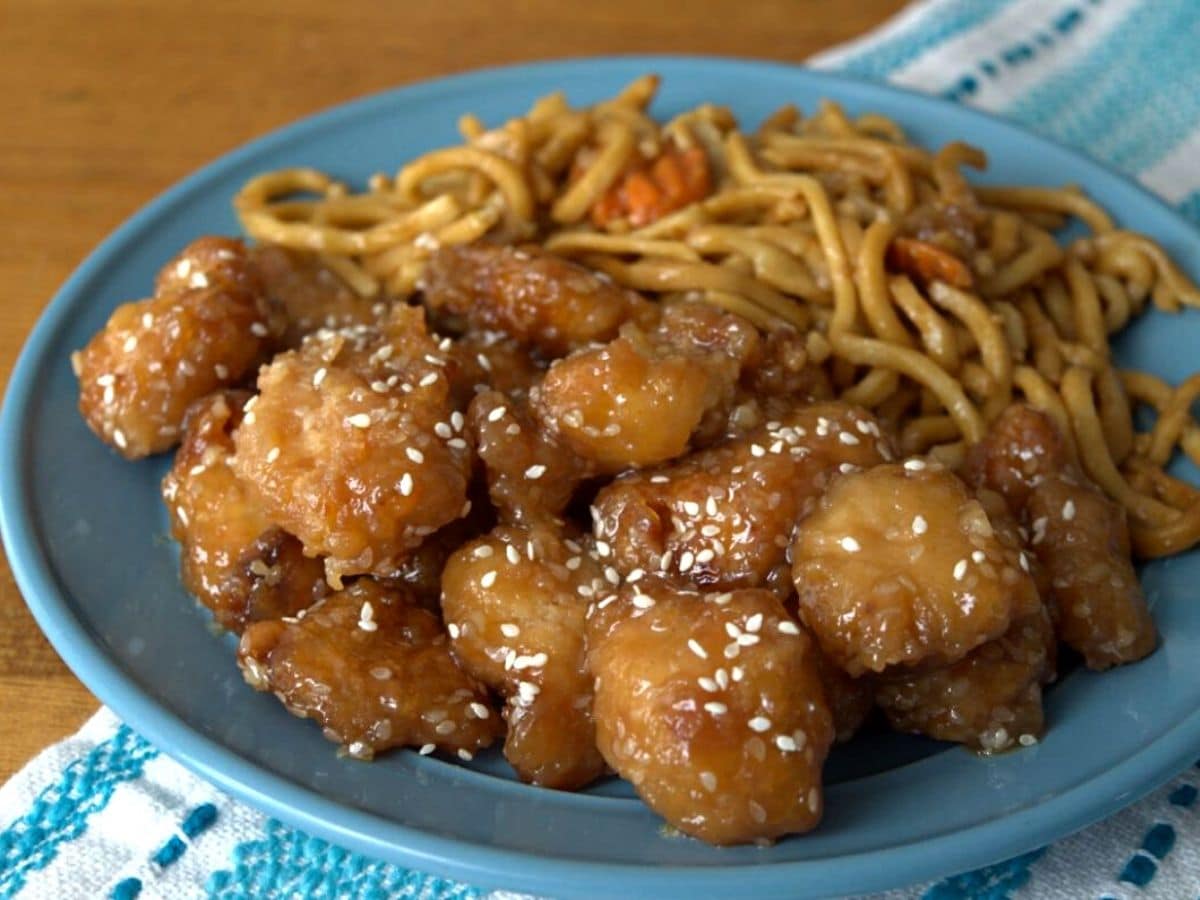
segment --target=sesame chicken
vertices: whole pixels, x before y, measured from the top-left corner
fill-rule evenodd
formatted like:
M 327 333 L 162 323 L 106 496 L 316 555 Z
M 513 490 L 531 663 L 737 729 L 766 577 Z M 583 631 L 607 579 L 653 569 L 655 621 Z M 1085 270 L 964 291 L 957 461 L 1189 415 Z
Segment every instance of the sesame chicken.
M 534 247 L 517 248 L 482 243 L 444 246 L 434 252 L 425 269 L 423 289 L 424 302 L 436 313 L 463 316 L 473 329 L 500 331 L 554 358 L 595 341 L 611 340 L 625 321 L 650 321 L 655 317 L 655 307 L 634 292 L 618 287 L 594 272 Z
M 840 403 L 795 407 L 788 416 L 663 467 L 620 476 L 599 492 L 593 506 L 595 534 L 613 547 L 614 564 L 624 573 L 637 569 L 668 574 L 680 582 L 709 588 L 768 587 L 784 598 L 792 592 L 787 555 L 795 526 L 807 504 L 815 500 L 833 477 L 893 458 L 892 443 L 868 413 Z
M 602 346 L 585 349 L 552 364 L 533 396 L 533 405 L 540 424 L 581 456 L 608 472 L 665 462 L 686 452 L 694 433 L 711 417 L 718 429 L 723 425 L 745 362 L 757 353 L 759 338 L 751 325 L 739 317 L 699 303 L 682 303 L 668 306 L 656 328 L 647 331 L 628 325 L 617 339 Z
M 823 811 L 821 768 L 835 735 L 811 640 L 788 618 L 776 596 L 764 590 L 740 590 L 723 594 L 704 594 L 674 588 L 650 578 L 598 600 L 588 624 L 588 661 L 595 680 L 595 712 L 598 747 L 611 767 L 631 783 L 648 805 L 679 830 L 718 845 L 775 839 L 815 828 Z
M 118 306 L 102 329 L 71 359 L 80 383 L 79 410 L 93 432 L 127 459 L 137 459 L 169 449 L 179 442 L 185 412 L 193 402 L 215 390 L 240 384 L 269 351 L 272 338 L 270 309 L 242 245 L 235 241 L 207 237 L 193 243 L 163 269 L 154 297 Z
M 595 590 L 606 586 L 600 563 L 581 542 L 582 536 L 571 537 L 560 526 L 544 521 L 528 526 L 505 525 L 460 548 L 448 561 L 443 576 L 443 609 L 454 652 L 467 671 L 507 699 L 504 714 L 509 729 L 503 752 L 522 780 L 552 788 L 578 789 L 603 773 L 604 763 L 597 750 L 592 715 L 592 684 L 584 663 L 585 614 Z
M 306 553 L 325 557 L 326 575 L 332 587 L 339 588 L 343 576 L 365 573 L 387 576 L 434 531 L 466 514 L 471 452 L 462 436 L 443 437 L 453 412 L 448 383 L 435 341 L 426 332 L 421 309 L 397 305 L 380 328 L 323 329 L 306 338 L 299 350 L 282 353 L 259 374 L 259 393 L 235 435 L 234 471 L 250 486 L 270 518 L 302 540 Z
M 233 452 L 233 432 L 242 419 L 242 408 L 251 395 L 244 391 L 223 391 L 197 401 L 186 415 L 183 442 L 161 487 L 170 516 L 171 533 L 182 546 L 182 582 L 211 612 L 221 627 L 240 633 L 248 623 L 293 614 L 310 606 L 326 593 L 322 562 L 303 555 L 299 541 L 273 524 L 229 465 Z
M 297 617 L 254 623 L 243 633 L 237 656 L 245 678 L 254 689 L 274 692 L 294 715 L 315 719 L 328 739 L 341 745 L 351 757 L 367 759 L 388 748 L 432 746 L 465 759 L 492 743 L 504 731 L 497 715 L 489 708 L 486 691 L 458 667 L 450 652 L 448 640 L 437 618 L 411 601 L 402 591 L 387 588 L 365 577 Z
M 833 483 L 798 529 L 793 547 L 793 572 L 801 617 L 830 658 L 854 677 L 867 672 L 895 672 L 897 667 L 938 666 L 956 662 L 976 647 L 1003 634 L 1015 620 L 1034 612 L 1040 603 L 1034 583 L 1021 563 L 1021 552 L 999 538 L 983 506 L 954 474 L 921 459 L 881 466 L 847 475 Z

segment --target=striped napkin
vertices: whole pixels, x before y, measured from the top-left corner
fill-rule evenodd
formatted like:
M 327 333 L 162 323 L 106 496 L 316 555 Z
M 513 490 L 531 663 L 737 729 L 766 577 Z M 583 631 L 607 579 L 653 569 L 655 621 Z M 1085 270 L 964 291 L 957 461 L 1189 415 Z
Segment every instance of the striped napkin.
M 44 751 L 0 791 L 0 898 L 262 898 L 484 898 L 501 900 L 504 896 L 368 859 L 307 835 L 253 810 L 197 779 L 103 709 L 74 736 Z M 1133 175 L 1200 224 L 1200 16 L 1197 0 L 929 0 L 913 5 L 874 33 L 811 59 L 813 66 L 884 80 L 999 113 L 1088 152 Z M 1008 898 L 1086 898 L 1104 900 L 1200 897 L 1200 772 L 1193 769 L 1131 808 L 1064 841 L 986 869 L 883 895 L 877 900 L 1002 900 Z

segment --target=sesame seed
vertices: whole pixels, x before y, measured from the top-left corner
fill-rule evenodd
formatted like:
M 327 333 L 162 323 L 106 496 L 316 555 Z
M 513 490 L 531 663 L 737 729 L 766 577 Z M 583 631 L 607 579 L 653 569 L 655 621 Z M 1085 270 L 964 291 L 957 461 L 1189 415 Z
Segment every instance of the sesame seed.
M 761 733 L 767 731 L 771 726 L 771 722 L 768 718 L 761 716 L 756 716 L 748 721 L 748 726 L 754 731 Z
M 467 442 L 461 438 L 454 438 L 446 442 L 447 446 L 453 449 L 460 450 L 467 449 Z
M 136 348 L 138 341 L 137 337 L 134 335 L 130 335 L 125 340 L 122 347 L 123 351 L 127 353 L 131 352 Z
M 487 416 L 487 420 L 490 422 L 496 422 L 503 418 L 507 411 L 506 406 L 498 406 L 491 411 Z
M 402 496 L 409 496 L 412 494 L 414 486 L 414 482 L 410 473 L 404 472 L 399 482 L 399 491 Z
M 277 460 L 281 452 L 279 447 L 273 447 L 266 455 L 266 461 L 268 464 L 273 463 Z
M 483 544 L 475 548 L 472 555 L 476 558 L 481 559 L 485 559 L 491 557 L 493 554 L 493 547 L 487 544 Z
M 365 413 L 360 413 L 349 416 L 346 420 L 348 424 L 356 428 L 363 429 L 368 428 L 371 424 L 371 419 L 369 414 Z
M 855 553 L 861 551 L 861 546 L 857 540 L 850 536 L 844 536 L 839 543 L 843 550 L 850 553 Z
M 434 744 L 430 743 L 426 743 L 421 747 L 419 751 L 419 755 L 423 756 L 427 756 L 433 753 L 436 748 Z
M 706 513 L 711 516 L 716 516 L 718 513 L 718 507 L 715 498 L 710 496 L 706 501 L 705 508 Z M 705 527 L 711 527 L 710 525 Z
M 685 573 L 691 569 L 695 560 L 694 554 L 690 551 L 684 551 L 681 555 L 679 561 L 679 570 L 681 573 Z
M 473 758 L 473 753 L 466 749 L 459 749 L 457 752 L 457 756 L 464 761 L 471 761 Z
M 490 714 L 489 709 L 481 703 L 477 702 L 473 702 L 469 704 L 468 708 L 471 714 L 475 717 L 482 720 L 488 718 Z
M 510 544 L 505 546 L 505 554 L 506 558 L 510 563 L 515 565 L 520 563 L 521 559 L 520 554 L 516 547 Z
M 423 387 L 427 387 L 436 383 L 438 379 L 438 375 L 434 372 L 429 372 L 418 381 L 418 386 Z
M 699 775 L 699 779 L 704 788 L 708 791 L 711 792 L 715 791 L 718 782 L 715 774 L 709 771 L 702 771 Z
M 701 676 L 697 680 L 700 687 L 707 692 L 716 692 L 718 689 L 717 683 L 711 678 L 705 676 Z
M 486 372 L 492 371 L 492 364 L 488 357 L 481 352 L 477 354 L 476 359 L 480 367 Z
M 494 570 L 488 570 L 480 579 L 480 585 L 484 588 L 489 588 L 493 586 L 497 578 L 497 572 Z
M 843 444 L 850 446 L 859 444 L 860 440 L 857 436 L 850 432 L 843 431 L 839 433 L 839 441 Z
M 565 566 L 569 571 L 575 571 L 581 566 L 581 557 L 577 556 L 566 559 Z
M 1019 554 L 1019 562 L 1021 567 L 1026 573 L 1030 573 L 1030 567 L 1026 553 L 1022 550 Z
M 118 447 L 124 449 L 127 445 L 127 440 L 122 430 L 118 428 L 113 430 L 112 438 Z
M 711 598 L 712 602 L 716 605 L 721 606 L 727 605 L 731 600 L 733 596 L 728 592 L 716 595 Z
M 626 582 L 633 583 L 641 579 L 645 573 L 643 569 L 639 568 L 635 568 L 630 572 L 626 578 Z
M 916 515 L 913 519 L 911 527 L 913 533 L 917 535 L 921 535 L 926 533 L 928 529 L 928 525 L 926 519 L 920 515 Z
M 527 705 L 533 702 L 534 698 L 541 692 L 539 686 L 527 681 L 520 681 L 518 684 L 518 695 L 522 703 Z
M 177 516 L 179 520 L 185 527 L 189 525 L 189 517 L 185 508 L 181 507 L 177 511 Z
M 956 581 L 961 581 L 965 576 L 969 562 L 964 558 L 959 560 L 955 565 L 953 571 L 953 576 Z
M 905 461 L 904 468 L 909 471 L 920 471 L 926 469 L 927 465 L 925 461 L 919 458 L 916 458 Z
M 694 517 L 699 515 L 701 510 L 700 505 L 693 501 L 686 501 L 682 503 L 682 507 L 685 513 Z
M 782 633 L 790 635 L 799 635 L 800 631 L 797 625 L 789 620 L 780 620 L 777 625 L 777 630 Z
M 461 412 L 456 410 L 451 413 L 450 420 L 451 425 L 455 431 L 461 431 L 464 425 L 464 418 Z
M 762 613 L 755 613 L 746 621 L 745 628 L 747 632 L 758 632 L 761 628 L 763 621 L 763 617 Z
M 707 659 L 708 655 L 701 644 L 693 638 L 688 638 L 687 645 L 693 654 L 702 659 Z
M 758 635 L 745 633 L 738 636 L 736 640 L 739 646 L 752 646 L 758 643 L 760 639 Z
M 312 384 L 314 388 L 319 388 L 319 387 L 327 375 L 327 368 L 323 367 L 317 369 L 312 378 Z
M 726 704 L 716 701 L 709 701 L 704 704 L 704 709 L 712 715 L 717 716 L 725 714 L 728 710 Z
M 790 735 L 780 734 L 775 737 L 775 744 L 782 752 L 794 752 L 797 748 L 796 742 Z
M 707 548 L 698 552 L 695 557 L 695 562 L 702 564 L 705 564 L 711 561 L 715 556 L 715 551 Z
M 1022 746 L 1028 747 L 1036 744 L 1038 741 L 1037 737 L 1032 734 L 1026 733 L 1020 735 L 1018 738 L 1018 743 Z
M 368 632 L 373 632 L 377 630 L 378 626 L 374 621 L 360 620 L 357 626 L 362 630 Z
M 757 458 L 764 456 L 766 452 L 762 446 L 756 443 L 751 445 L 750 448 L 751 455 Z
M 425 458 L 423 453 L 416 448 L 411 446 L 406 448 L 405 452 L 407 457 L 413 462 L 417 464 L 423 463 Z
M 377 680 L 388 680 L 392 675 L 392 670 L 385 666 L 379 666 L 371 669 L 370 674 Z
M 598 539 L 595 543 L 595 549 L 597 554 L 601 557 L 608 557 L 611 552 L 611 546 L 606 542 Z
M 107 387 L 112 386 L 115 382 L 115 374 L 107 373 L 96 378 L 96 384 L 102 387 Z
M 530 480 L 536 480 L 542 476 L 546 471 L 546 466 L 541 464 L 536 464 L 528 467 L 525 471 L 525 477 Z
M 500 631 L 505 637 L 512 638 L 519 636 L 520 632 L 520 627 L 512 623 L 502 623 L 500 626 Z
M 453 433 L 449 424 L 442 422 L 437 422 L 434 427 L 434 431 L 437 436 L 446 439 L 451 438 Z
M 736 639 L 741 633 L 740 628 L 735 624 L 731 622 L 726 622 L 724 626 L 727 634 L 732 638 Z
M 721 533 L 721 529 L 718 525 L 712 524 L 705 524 L 700 530 L 701 535 L 705 537 L 714 537 Z
M 738 642 L 735 641 L 725 646 L 723 650 L 723 656 L 727 659 L 735 659 L 740 653 L 740 647 Z
M 633 596 L 632 602 L 635 607 L 639 609 L 647 609 L 651 608 L 655 605 L 655 601 L 651 596 L 644 594 L 638 593 Z
M 1066 521 L 1070 521 L 1074 519 L 1076 510 L 1073 500 L 1068 499 L 1064 504 L 1062 508 L 1062 518 Z
M 766 821 L 766 811 L 760 804 L 753 800 L 749 802 L 749 809 L 752 817 L 756 823 L 761 824 Z
M 977 564 L 981 564 L 986 561 L 986 554 L 980 550 L 976 550 L 971 553 L 971 560 Z
M 251 324 L 249 329 L 254 336 L 261 337 L 265 337 L 269 334 L 268 330 L 264 324 L 260 322 L 255 322 Z
M 722 689 L 728 688 L 729 683 L 729 676 L 727 671 L 722 667 L 716 670 L 715 675 L 715 679 L 718 685 Z
M 214 372 L 218 378 L 223 380 L 229 378 L 229 372 L 228 367 L 219 363 L 214 365 Z

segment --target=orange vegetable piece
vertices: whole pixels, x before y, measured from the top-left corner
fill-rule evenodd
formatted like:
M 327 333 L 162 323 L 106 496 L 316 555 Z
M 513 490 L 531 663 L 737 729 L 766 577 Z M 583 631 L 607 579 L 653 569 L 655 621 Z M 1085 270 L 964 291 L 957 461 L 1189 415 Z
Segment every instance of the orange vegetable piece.
M 636 227 L 648 225 L 668 213 L 704 198 L 711 190 L 711 179 L 707 157 L 700 147 L 686 149 L 668 148 L 652 161 L 640 163 L 628 171 L 592 206 L 591 217 L 596 227 L 603 227 L 609 222 L 623 217 Z
M 892 240 L 887 253 L 887 263 L 892 267 L 915 277 L 925 284 L 935 281 L 941 281 L 958 288 L 970 288 L 973 284 L 972 272 L 964 262 L 946 250 L 931 243 L 907 237 L 897 237 Z

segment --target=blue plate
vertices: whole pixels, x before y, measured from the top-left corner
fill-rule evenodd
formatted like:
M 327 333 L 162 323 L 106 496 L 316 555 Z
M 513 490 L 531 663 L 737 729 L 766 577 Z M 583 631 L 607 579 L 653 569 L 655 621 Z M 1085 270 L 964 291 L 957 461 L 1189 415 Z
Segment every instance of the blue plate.
M 495 754 L 470 768 L 405 752 L 370 765 L 338 759 L 312 723 L 290 717 L 272 697 L 249 690 L 233 665 L 231 640 L 214 638 L 205 628 L 207 618 L 182 591 L 157 487 L 165 460 L 126 464 L 92 437 L 75 411 L 76 384 L 67 361 L 121 301 L 147 294 L 156 268 L 201 233 L 238 231 L 229 200 L 247 177 L 281 166 L 314 165 L 356 183 L 428 149 L 457 141 L 454 122 L 466 110 L 494 123 L 525 110 L 533 98 L 561 87 L 576 104 L 597 100 L 646 70 L 665 76 L 655 113 L 664 116 L 707 100 L 727 104 L 749 125 L 786 100 L 811 108 L 822 97 L 893 116 L 922 144 L 966 139 L 987 149 L 993 162 L 989 180 L 1039 184 L 1080 183 L 1128 227 L 1153 235 L 1194 277 L 1200 274 L 1200 239 L 1184 221 L 1136 185 L 1074 152 L 976 112 L 897 90 L 781 65 L 716 59 L 633 57 L 556 62 L 473 73 L 396 90 L 335 109 L 256 141 L 200 171 L 139 212 L 89 257 L 54 299 L 34 331 L 14 372 L 0 423 L 0 525 L 17 581 L 41 627 L 80 679 L 144 736 L 205 778 L 294 825 L 365 854 L 466 880 L 558 896 L 611 895 L 677 897 L 723 894 L 793 897 L 883 889 L 987 864 L 1042 845 L 1126 805 L 1183 769 L 1200 753 L 1200 561 L 1195 553 L 1147 566 L 1143 575 L 1164 640 L 1155 656 L 1102 676 L 1074 671 L 1048 697 L 1049 732 L 1041 745 L 993 759 L 897 736 L 871 736 L 837 751 L 831 761 L 827 818 L 816 833 L 768 848 L 719 849 L 664 834 L 659 820 L 615 779 L 579 795 L 521 786 Z M 1178 381 L 1195 366 L 1200 320 L 1151 313 L 1121 336 L 1121 360 Z

